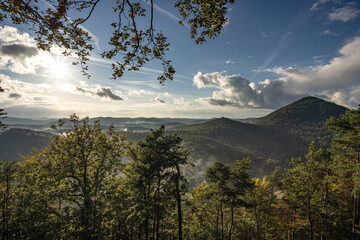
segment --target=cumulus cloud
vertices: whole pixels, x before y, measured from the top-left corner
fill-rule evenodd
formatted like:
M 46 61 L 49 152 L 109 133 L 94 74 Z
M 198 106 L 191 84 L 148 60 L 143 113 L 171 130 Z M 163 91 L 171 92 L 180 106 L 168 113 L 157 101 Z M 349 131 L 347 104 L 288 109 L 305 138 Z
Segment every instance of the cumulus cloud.
M 268 80 L 257 83 L 251 82 L 242 76 L 238 75 L 225 76 L 218 72 L 203 74 L 200 72 L 194 76 L 193 81 L 195 86 L 199 88 L 206 88 L 208 87 L 220 89 L 213 92 L 211 97 L 200 99 L 200 101 L 209 103 L 213 105 L 226 106 L 232 106 L 240 108 L 275 108 L 286 104 L 296 99 L 310 94 L 323 95 L 334 102 L 348 106 L 356 107 L 359 101 L 360 77 L 360 37 L 357 37 L 341 48 L 339 52 L 340 56 L 333 58 L 326 64 L 304 68 L 298 68 L 292 67 L 284 68 L 280 67 L 266 70 L 277 74 L 281 77 L 272 81 Z
M 338 21 L 347 22 L 356 18 L 357 18 L 360 13 L 360 10 L 355 7 L 355 3 L 354 2 L 350 2 L 345 6 L 341 8 L 336 9 L 332 12 L 329 15 L 329 19 L 332 21 Z
M 205 102 L 212 105 L 225 106 L 231 106 L 241 108 L 274 108 L 279 106 L 286 102 L 296 99 L 297 96 L 287 94 L 282 88 L 282 82 L 266 80 L 259 83 L 252 83 L 244 77 L 240 75 L 223 76 L 218 72 L 203 74 L 200 72 L 195 75 L 193 81 L 195 86 L 199 88 L 211 87 L 221 89 L 218 91 L 213 91 L 212 97 L 200 99 L 200 102 Z
M 232 64 L 236 63 L 232 60 L 230 59 L 225 62 L 227 64 Z
M 8 26 L 1 27 L 0 25 L 0 41 L 4 43 L 15 44 L 22 44 L 26 43 L 30 45 L 35 45 L 35 42 L 33 38 L 27 33 L 22 33 L 22 34 L 18 32 L 17 28 L 16 28 Z
M 352 108 L 356 108 L 360 102 L 360 86 L 355 86 L 350 88 L 337 90 L 331 90 L 325 91 L 322 93 L 325 97 L 334 102 L 338 104 Z
M 120 101 L 124 100 L 124 98 L 117 94 L 113 92 L 112 91 L 110 88 L 106 87 L 99 87 L 98 89 L 94 90 L 87 89 L 76 86 L 75 88 L 76 90 L 77 91 L 84 94 L 92 96 L 97 96 L 97 97 L 109 99 L 115 101 Z
M 53 62 L 53 55 L 62 55 L 63 50 L 59 47 L 52 47 L 51 52 L 43 51 L 37 49 L 35 40 L 28 34 L 19 32 L 17 28 L 7 26 L 1 27 L 0 25 L 0 68 L 9 70 L 15 73 L 22 74 L 36 74 L 37 69 L 42 67 L 47 68 L 51 67 L 51 63 Z M 69 57 L 75 57 L 72 53 Z
M 39 68 L 44 60 L 44 56 L 48 54 L 44 53 L 44 51 L 41 55 L 35 46 L 34 40 L 26 33 L 19 33 L 17 29 L 13 27 L 6 26 L 4 27 L 0 27 L 0 51 L 1 55 L 0 62 L 0 67 L 9 69 L 11 72 L 22 74 L 35 73 L 37 68 Z

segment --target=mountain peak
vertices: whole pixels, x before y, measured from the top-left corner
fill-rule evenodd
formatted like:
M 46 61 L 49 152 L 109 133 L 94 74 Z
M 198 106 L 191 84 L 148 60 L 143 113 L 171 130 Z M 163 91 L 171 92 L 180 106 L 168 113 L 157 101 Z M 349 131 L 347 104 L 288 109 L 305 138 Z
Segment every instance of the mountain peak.
M 309 96 L 300 99 L 271 113 L 264 117 L 255 120 L 253 123 L 263 125 L 293 125 L 299 123 L 306 123 L 324 122 L 332 116 L 338 117 L 346 112 L 346 108 L 338 105 L 313 96 Z

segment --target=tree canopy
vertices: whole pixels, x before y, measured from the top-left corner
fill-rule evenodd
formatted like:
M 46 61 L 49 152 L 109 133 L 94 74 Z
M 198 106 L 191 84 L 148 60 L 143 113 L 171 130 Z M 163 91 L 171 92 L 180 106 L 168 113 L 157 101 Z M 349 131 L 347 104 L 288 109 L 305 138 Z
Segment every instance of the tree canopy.
M 93 40 L 88 31 L 80 25 L 89 20 L 98 6 L 106 0 L 45 0 L 46 6 L 37 0 L 5 0 L 0 2 L 0 22 L 9 17 L 14 24 L 28 24 L 35 33 L 38 48 L 49 52 L 54 44 L 64 49 L 63 55 L 77 54 L 78 60 L 73 64 L 80 64 L 83 73 L 89 77 L 87 63 L 90 53 L 93 49 Z M 160 84 L 164 84 L 165 80 L 172 80 L 175 72 L 170 60 L 164 57 L 169 50 L 168 38 L 153 24 L 154 14 L 154 0 L 116 0 L 109 11 L 117 13 L 117 18 L 111 23 L 112 33 L 108 43 L 110 48 L 101 54 L 103 58 L 112 59 L 116 62 L 112 64 L 112 78 L 116 79 L 122 76 L 125 70 L 137 71 L 147 62 L 153 59 L 159 59 L 163 67 L 163 72 L 158 78 Z M 227 20 L 226 16 L 228 4 L 233 4 L 235 0 L 177 0 L 173 6 L 179 10 L 182 19 L 179 23 L 188 25 L 191 30 L 190 34 L 197 44 L 203 43 L 208 39 L 215 38 L 222 30 Z M 146 18 L 148 22 L 147 26 L 140 25 L 139 21 Z M 148 9 L 146 4 L 151 5 Z

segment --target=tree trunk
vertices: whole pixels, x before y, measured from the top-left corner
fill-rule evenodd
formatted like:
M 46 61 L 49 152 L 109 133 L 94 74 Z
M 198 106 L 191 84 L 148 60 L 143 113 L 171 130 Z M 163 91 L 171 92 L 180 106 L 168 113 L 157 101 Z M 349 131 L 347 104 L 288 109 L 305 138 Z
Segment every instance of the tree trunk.
M 216 223 L 216 240 L 219 240 L 219 204 L 217 204 L 217 208 Z
M 325 188 L 324 205 L 324 216 L 325 214 L 324 224 L 325 234 L 322 235 L 322 240 L 326 240 L 329 238 L 330 232 L 328 208 L 329 198 L 329 190 L 327 177 L 329 176 L 329 170 L 327 165 L 327 161 L 325 159 L 325 165 L 326 173 L 325 178 L 326 176 Z
M 223 214 L 222 203 L 220 203 L 220 209 L 221 223 L 221 239 L 224 239 L 224 229 L 223 218 Z
M 179 166 L 176 165 L 177 174 L 176 177 L 176 184 L 175 182 L 176 188 L 176 199 L 177 203 L 178 219 L 178 228 L 179 240 L 182 240 L 182 219 L 181 202 L 181 198 L 179 186 L 180 170 Z
M 231 223 L 229 231 L 229 238 L 227 239 L 231 240 L 232 236 L 232 232 L 234 217 L 234 210 L 232 204 L 230 208 L 231 210 Z
M 311 208 L 311 200 L 310 187 L 310 183 L 311 165 L 311 158 L 309 161 L 308 171 L 307 180 L 307 210 L 309 229 L 309 240 L 313 240 L 314 236 L 313 229 L 312 215 Z
M 352 240 L 356 240 L 357 239 L 356 232 L 357 216 L 357 196 L 354 196 L 353 199 L 353 214 L 352 231 Z
M 156 238 L 154 239 L 160 239 L 159 233 L 160 221 L 160 189 L 161 183 L 160 172 L 158 169 L 158 178 L 157 195 L 157 199 L 156 216 Z
M 6 205 L 7 206 L 8 197 L 10 189 L 10 182 L 9 177 L 6 172 L 6 191 L 4 195 L 2 207 L 2 226 L 3 224 L 2 235 L 4 240 L 8 239 L 8 222 L 7 209 Z

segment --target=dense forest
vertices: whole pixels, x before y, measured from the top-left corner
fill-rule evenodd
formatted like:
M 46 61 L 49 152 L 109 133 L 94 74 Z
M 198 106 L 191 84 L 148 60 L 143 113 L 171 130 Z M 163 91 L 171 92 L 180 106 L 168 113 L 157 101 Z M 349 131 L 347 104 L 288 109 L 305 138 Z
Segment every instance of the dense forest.
M 72 130 L 62 131 L 63 121 L 52 127 L 59 131 L 48 147 L 34 151 L 19 162 L 2 160 L 0 168 L 0 239 L 360 239 L 360 110 L 348 110 L 339 118 L 331 118 L 327 123 L 334 135 L 330 149 L 320 149 L 312 142 L 306 156 L 291 160 L 292 167 L 288 169 L 278 169 L 262 179 L 251 178 L 248 172 L 252 160 L 247 158 L 229 164 L 216 162 L 206 170 L 206 182 L 192 189 L 188 189 L 187 181 L 182 170 L 189 164 L 188 153 L 181 144 L 182 139 L 176 135 L 166 135 L 163 126 L 153 131 L 142 141 L 131 143 L 111 126 L 105 131 L 101 129 L 99 122 L 90 123 L 88 118 L 80 119 L 75 115 L 70 118 L 73 124 Z

